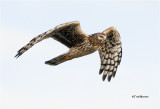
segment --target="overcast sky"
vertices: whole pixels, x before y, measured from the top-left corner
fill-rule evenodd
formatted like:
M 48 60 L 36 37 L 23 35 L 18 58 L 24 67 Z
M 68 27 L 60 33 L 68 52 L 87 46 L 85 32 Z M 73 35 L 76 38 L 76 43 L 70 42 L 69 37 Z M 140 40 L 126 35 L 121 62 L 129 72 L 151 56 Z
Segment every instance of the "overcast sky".
M 160 107 L 160 73 L 159 66 L 160 68 L 160 15 L 160 7 L 158 2 L 153 0 L 113 0 L 109 1 L 101 0 L 66 1 L 62 0 L 57 1 L 51 0 L 16 0 L 1 0 L 0 3 L 0 108 L 5 109 L 159 109 Z M 39 43 L 23 54 L 20 58 L 16 59 L 14 57 L 19 49 L 29 42 L 32 38 L 60 24 L 67 22 L 75 21 L 76 20 L 80 21 L 81 27 L 85 33 L 90 34 L 103 31 L 113 25 L 120 32 L 123 50 L 122 60 L 117 72 L 115 78 L 112 78 L 111 82 L 106 81 L 102 82 L 102 76 L 98 74 L 100 66 L 100 60 L 98 52 L 66 62 L 57 66 L 53 66 L 45 65 L 44 62 L 68 51 L 68 48 L 53 39 L 48 39 Z M 132 98 L 133 95 L 137 95 L 150 96 L 147 98 Z

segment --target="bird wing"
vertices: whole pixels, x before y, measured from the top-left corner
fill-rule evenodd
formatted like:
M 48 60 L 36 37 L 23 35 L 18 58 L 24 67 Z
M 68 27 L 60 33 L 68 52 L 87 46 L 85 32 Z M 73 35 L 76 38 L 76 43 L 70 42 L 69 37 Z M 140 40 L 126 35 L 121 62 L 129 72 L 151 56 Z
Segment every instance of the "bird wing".
M 18 57 L 20 56 L 34 45 L 43 40 L 51 37 L 56 40 L 60 42 L 66 46 L 70 48 L 74 46 L 79 43 L 82 43 L 88 35 L 84 33 L 81 29 L 80 24 L 78 21 L 73 21 L 75 22 L 70 22 L 59 25 L 54 28 L 47 31 L 41 34 L 34 38 L 27 44 L 18 51 L 15 57 L 19 58 Z
M 56 40 L 60 42 L 66 46 L 70 48 L 74 46 L 79 43 L 82 43 L 84 40 L 88 35 L 83 32 L 80 26 L 80 22 L 76 21 L 72 22 L 70 22 L 62 24 L 57 26 L 53 29 L 50 30 L 50 37 L 51 37 Z
M 102 76 L 103 82 L 108 74 L 108 81 L 110 81 L 112 76 L 115 77 L 115 76 L 117 69 L 117 68 L 121 61 L 122 55 L 122 47 L 120 39 L 118 43 L 115 44 L 117 45 L 110 44 L 109 40 L 106 40 L 106 43 L 98 50 L 99 52 L 100 57 L 101 61 L 101 65 L 99 73 L 100 75 L 103 71 L 103 78 Z M 105 34 L 105 30 L 103 33 Z

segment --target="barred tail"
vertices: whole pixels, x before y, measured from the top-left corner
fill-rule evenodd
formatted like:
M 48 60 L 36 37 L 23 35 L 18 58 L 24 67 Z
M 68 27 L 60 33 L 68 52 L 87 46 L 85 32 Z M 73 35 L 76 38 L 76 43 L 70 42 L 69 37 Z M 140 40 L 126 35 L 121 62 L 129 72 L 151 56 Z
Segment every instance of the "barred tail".
M 50 30 L 48 31 L 43 33 L 32 39 L 28 44 L 23 47 L 18 51 L 16 56 L 14 57 L 18 58 L 20 56 L 30 48 L 37 43 L 47 38 L 49 38 Z

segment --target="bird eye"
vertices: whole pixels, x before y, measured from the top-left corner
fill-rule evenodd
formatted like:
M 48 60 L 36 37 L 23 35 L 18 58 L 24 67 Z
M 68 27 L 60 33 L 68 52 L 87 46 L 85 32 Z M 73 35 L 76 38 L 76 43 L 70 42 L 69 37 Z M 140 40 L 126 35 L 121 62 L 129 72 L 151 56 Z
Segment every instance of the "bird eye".
M 104 38 L 102 37 L 104 36 L 100 35 L 101 38 Z

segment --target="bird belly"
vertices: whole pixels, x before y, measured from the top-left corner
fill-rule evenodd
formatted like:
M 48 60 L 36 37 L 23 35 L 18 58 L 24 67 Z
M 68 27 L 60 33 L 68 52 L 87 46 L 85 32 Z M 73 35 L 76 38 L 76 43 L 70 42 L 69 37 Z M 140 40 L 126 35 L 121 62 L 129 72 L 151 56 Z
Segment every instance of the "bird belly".
M 99 49 L 101 47 L 96 46 L 92 47 L 94 46 L 83 46 L 79 47 L 75 47 L 70 49 L 69 53 L 70 59 L 81 57 L 92 53 Z

